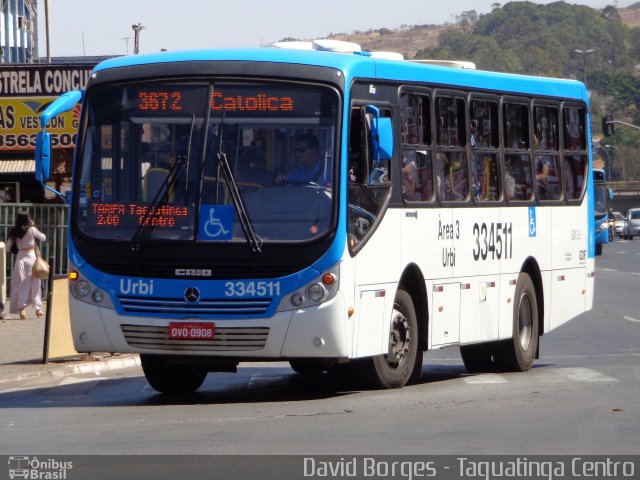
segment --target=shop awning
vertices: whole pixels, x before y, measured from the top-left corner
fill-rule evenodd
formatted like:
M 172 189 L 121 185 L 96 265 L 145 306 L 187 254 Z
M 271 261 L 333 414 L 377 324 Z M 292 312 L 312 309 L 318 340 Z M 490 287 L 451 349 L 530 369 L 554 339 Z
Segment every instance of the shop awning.
M 13 160 L 9 159 L 5 160 L 0 158 L 0 174 L 12 174 L 35 173 L 35 160 L 31 159 L 27 159 Z

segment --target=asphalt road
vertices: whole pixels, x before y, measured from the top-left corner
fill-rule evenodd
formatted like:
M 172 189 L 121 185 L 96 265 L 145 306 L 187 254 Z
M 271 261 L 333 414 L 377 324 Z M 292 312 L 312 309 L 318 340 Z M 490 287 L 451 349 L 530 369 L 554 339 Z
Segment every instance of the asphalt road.
M 613 242 L 597 260 L 595 308 L 541 338 L 541 357 L 529 373 L 468 375 L 455 348 L 429 352 L 425 357 L 422 382 L 399 390 L 365 391 L 342 388 L 326 376 L 306 377 L 293 373 L 287 364 L 243 364 L 237 374 L 211 374 L 196 395 L 168 399 L 151 390 L 138 368 L 98 375 L 61 378 L 37 378 L 0 386 L 0 452 L 7 455 L 37 453 L 58 454 L 325 454 L 329 455 L 388 454 L 510 454 L 514 455 L 587 454 L 637 454 L 640 438 L 640 240 Z

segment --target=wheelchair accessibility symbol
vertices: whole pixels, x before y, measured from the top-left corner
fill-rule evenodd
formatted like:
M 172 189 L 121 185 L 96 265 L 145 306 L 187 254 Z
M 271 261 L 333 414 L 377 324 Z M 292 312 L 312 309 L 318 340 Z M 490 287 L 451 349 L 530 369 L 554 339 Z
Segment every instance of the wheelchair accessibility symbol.
M 199 238 L 206 240 L 228 240 L 232 238 L 232 229 L 234 218 L 234 210 L 232 206 L 228 205 L 202 205 L 200 219 Z
M 528 226 L 529 233 L 529 237 L 536 237 L 537 230 L 536 219 L 536 211 L 535 206 L 530 206 L 529 209 L 529 215 L 528 213 L 529 221 L 529 228 Z

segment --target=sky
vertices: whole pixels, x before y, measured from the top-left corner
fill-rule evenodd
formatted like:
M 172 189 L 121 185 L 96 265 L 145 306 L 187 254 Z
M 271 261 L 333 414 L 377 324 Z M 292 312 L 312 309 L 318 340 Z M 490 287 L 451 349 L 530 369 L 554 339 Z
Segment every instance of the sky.
M 140 23 L 145 27 L 140 33 L 140 53 L 158 52 L 162 49 L 175 50 L 210 48 L 264 46 L 285 38 L 308 39 L 322 38 L 333 33 L 350 33 L 382 28 L 394 29 L 404 25 L 442 24 L 452 22 L 462 12 L 474 10 L 479 14 L 489 13 L 493 4 L 502 2 L 490 0 L 243 0 L 92 0 L 49 0 L 50 47 L 52 56 L 89 56 L 134 54 L 133 25 Z M 637 0 L 580 0 L 566 2 L 600 8 L 613 4 L 621 8 L 634 4 Z M 43 0 L 38 0 L 39 16 L 39 56 L 46 57 L 45 9 Z M 537 0 L 533 3 L 547 4 L 552 1 Z

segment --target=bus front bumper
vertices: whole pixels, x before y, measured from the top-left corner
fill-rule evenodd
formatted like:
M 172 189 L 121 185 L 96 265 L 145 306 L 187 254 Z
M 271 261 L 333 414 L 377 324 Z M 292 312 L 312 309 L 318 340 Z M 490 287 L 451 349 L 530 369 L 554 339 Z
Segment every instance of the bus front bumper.
M 173 319 L 116 315 L 115 310 L 88 304 L 70 297 L 70 308 L 73 339 L 76 350 L 82 352 L 143 353 L 145 354 L 209 356 L 260 359 L 313 358 L 329 358 L 348 357 L 350 353 L 347 328 L 348 320 L 342 295 L 338 294 L 329 302 L 302 310 L 279 312 L 269 318 L 221 320 L 190 319 L 178 320 Z M 169 325 L 173 322 L 205 322 L 214 324 L 215 334 L 213 340 L 189 340 L 169 338 Z

